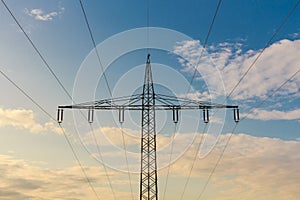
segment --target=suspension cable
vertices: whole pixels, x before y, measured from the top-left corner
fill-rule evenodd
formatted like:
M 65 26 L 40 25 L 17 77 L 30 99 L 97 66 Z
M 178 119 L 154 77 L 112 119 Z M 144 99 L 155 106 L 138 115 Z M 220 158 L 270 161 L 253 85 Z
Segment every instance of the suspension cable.
M 101 152 L 100 147 L 97 140 L 94 129 L 92 125 L 92 123 L 89 123 L 90 128 L 92 132 L 93 138 L 96 145 L 97 150 L 100 158 L 100 160 L 104 169 L 106 177 L 108 181 L 111 191 L 113 195 L 114 199 L 116 199 L 115 193 L 111 182 L 110 178 L 108 174 L 107 166 L 104 163 L 103 157 Z
M 168 167 L 166 179 L 166 182 L 163 193 L 163 200 L 165 199 L 165 197 L 168 185 L 169 173 L 170 173 L 171 163 L 172 159 L 173 151 L 175 136 L 175 135 L 177 131 L 177 123 L 174 123 L 174 130 L 173 135 L 171 139 L 172 139 L 171 143 L 171 147 Z
M 221 153 L 210 174 L 206 182 L 197 199 L 200 200 L 207 187 L 208 183 L 210 182 L 211 178 L 215 172 L 216 169 L 225 153 L 226 149 L 227 148 L 232 136 L 236 130 L 238 125 L 238 123 L 236 123 L 236 124 L 232 130 L 226 143 L 224 148 Z M 269 99 L 273 96 L 290 81 L 298 75 L 300 71 L 300 67 L 296 72 L 285 81 L 269 95 L 264 98 L 266 99 L 263 100 L 255 106 L 251 108 L 251 110 L 239 121 L 241 122 L 245 120 L 249 114 L 253 112 L 256 109 L 260 107 Z
M 72 153 L 78 164 L 79 165 L 82 172 L 83 173 L 86 180 L 89 185 L 89 186 L 95 195 L 98 200 L 100 199 L 94 187 L 91 182 L 91 181 L 88 177 L 86 172 L 76 153 L 74 148 L 69 139 L 63 127 L 58 122 L 59 127 L 60 127 L 67 142 L 70 148 Z M 46 115 L 55 122 L 57 122 L 57 120 L 48 112 L 35 100 L 23 89 L 16 83 L 10 78 L 1 70 L 0 69 L 0 73 L 16 88 L 28 99 L 38 108 Z
M 266 44 L 262 50 L 260 51 L 258 55 L 248 68 L 247 70 L 243 75 L 238 82 L 234 87 L 226 98 L 227 99 L 231 96 L 238 86 L 246 76 L 248 73 L 254 66 L 257 61 L 262 55 L 263 53 L 273 40 L 282 28 L 298 6 L 300 2 L 300 0 L 298 0 L 287 15 L 271 37 Z M 230 141 L 231 137 L 237 126 L 237 123 L 236 125 L 233 129 L 232 132 L 229 137 L 228 141 L 227 141 L 223 150 L 213 169 L 210 174 L 200 194 L 197 199 L 200 200 L 202 196 L 203 192 L 204 193 L 209 182 L 223 156 L 226 149 Z M 284 82 L 270 95 L 269 95 L 262 101 L 245 115 L 240 121 L 242 121 L 251 113 L 257 108 L 261 106 L 263 104 L 272 96 L 279 90 L 288 82 L 292 79 L 299 73 L 300 69 L 294 73 L 291 77 Z
M 91 40 L 92 40 L 93 46 L 95 50 L 98 61 L 103 74 L 103 76 L 105 80 L 106 85 L 111 98 L 112 98 L 112 92 L 108 82 L 107 76 L 106 76 L 104 68 L 100 58 L 100 55 L 97 48 L 95 40 L 93 34 L 92 30 L 89 23 L 85 9 L 83 5 L 82 0 L 79 0 L 80 6 L 83 13 L 85 22 L 87 26 Z
M 289 12 L 282 22 L 281 23 L 274 33 L 265 45 L 264 47 L 258 54 L 254 60 L 250 65 L 246 71 L 242 76 L 237 83 L 233 88 L 229 94 L 228 94 L 226 99 L 227 99 L 231 96 L 238 86 L 247 75 L 249 72 L 254 66 L 258 60 L 262 55 L 267 48 L 271 43 L 275 37 L 286 23 L 287 21 L 296 9 L 298 6 L 300 2 L 300 0 L 298 0 L 291 10 Z
M 12 12 L 5 2 L 4 0 L 1 0 L 2 3 L 13 19 L 20 29 L 24 35 L 35 51 L 41 59 L 44 64 L 49 71 L 53 76 L 57 82 L 69 98 L 72 100 L 72 98 L 70 94 L 65 87 L 53 70 L 44 57 L 37 47 L 26 32 Z
M 202 144 L 203 139 L 206 132 L 207 131 L 208 123 L 205 123 L 205 125 L 203 129 L 203 133 L 202 135 L 199 143 L 194 156 L 194 161 L 193 159 L 192 165 L 189 171 L 188 178 L 187 177 L 186 181 L 184 185 L 184 188 L 180 198 L 180 200 L 182 200 L 184 196 L 185 192 L 187 188 L 187 186 L 190 180 L 192 171 L 195 165 L 198 153 L 200 152 L 200 148 Z
M 45 58 L 41 53 L 37 47 L 26 32 L 20 23 L 14 15 L 10 9 L 7 5 L 4 0 L 1 0 L 2 3 L 20 29 L 33 48 L 39 56 L 45 65 L 46 67 L 50 72 L 61 87 L 65 93 L 70 99 L 73 103 L 76 103 L 73 99 L 69 92 L 67 90 L 64 86 L 63 84 L 55 73 L 54 71 L 48 63 Z M 80 111 L 83 116 L 84 116 L 82 112 L 83 111 Z M 109 183 L 110 185 L 112 184 L 110 183 Z
M 205 39 L 204 43 L 202 47 L 202 49 L 197 62 L 195 66 L 194 67 L 194 71 L 188 87 L 187 94 L 190 92 L 191 88 L 197 72 L 198 66 L 199 65 L 205 49 L 206 49 L 206 48 L 208 41 L 209 38 L 211 34 L 212 30 L 213 27 L 218 13 L 222 2 L 222 0 L 219 0 L 215 11 L 210 25 L 208 31 L 208 32 Z
M 81 169 L 90 187 L 95 195 L 97 199 L 100 199 L 96 191 L 95 190 L 94 186 L 92 185 L 91 181 L 88 176 L 85 170 L 84 169 L 84 168 L 75 151 L 74 148 L 71 143 L 64 129 L 60 123 L 58 123 L 58 125 L 61 129 L 66 140 L 73 154 L 73 155 Z
M 131 174 L 129 170 L 129 165 L 127 151 L 126 143 L 125 139 L 124 134 L 123 124 L 121 122 L 120 124 L 121 128 L 122 140 L 124 152 L 126 161 L 127 171 L 129 181 L 130 185 L 130 188 L 132 199 L 134 199 L 133 193 L 132 182 L 131 178 Z

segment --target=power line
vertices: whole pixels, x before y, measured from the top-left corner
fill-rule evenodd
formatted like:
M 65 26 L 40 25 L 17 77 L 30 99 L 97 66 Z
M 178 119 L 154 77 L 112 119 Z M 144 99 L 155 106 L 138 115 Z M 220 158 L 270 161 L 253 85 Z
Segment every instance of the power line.
M 63 84 L 55 73 L 46 60 L 37 47 L 26 32 L 22 26 L 12 12 L 5 2 L 6 1 L 2 0 L 1 1 L 11 16 L 14 20 L 15 22 L 21 30 L 29 42 L 32 46 L 43 62 L 47 68 L 53 76 L 64 91 L 66 94 L 71 100 L 71 101 L 75 103 L 73 100 L 72 96 L 70 94 L 64 86 Z M 112 184 L 110 183 L 109 183 L 110 185 Z
M 197 199 L 200 200 L 207 187 L 208 184 L 211 179 L 211 178 L 215 172 L 216 169 L 225 153 L 226 149 L 227 148 L 232 136 L 234 133 L 238 125 L 237 123 L 232 130 L 226 143 L 225 146 L 222 151 L 208 178 L 201 192 Z M 256 109 L 260 107 L 270 98 L 275 94 L 285 85 L 291 80 L 299 74 L 300 70 L 300 67 L 298 70 L 278 87 L 269 95 L 264 98 L 264 100 L 263 100 L 255 106 L 251 108 L 251 110 L 239 121 L 241 122 L 245 120 L 249 114 L 253 112 Z
M 36 52 L 41 59 L 43 63 L 44 63 L 46 67 L 53 76 L 64 91 L 71 100 L 73 99 L 58 77 L 48 63 L 42 54 L 38 49 L 37 47 L 26 32 L 21 25 L 10 9 L 7 5 L 4 0 L 1 0 L 2 4 L 4 5 L 6 9 L 9 13 L 15 22 L 21 30 L 23 34 L 24 34 L 28 41 Z
M 116 199 L 115 193 L 113 187 L 109 176 L 108 173 L 106 165 L 105 166 L 101 151 L 100 150 L 100 149 L 97 139 L 95 135 L 95 132 L 93 127 L 91 123 L 89 123 L 90 127 L 94 140 L 94 141 L 96 145 L 97 150 L 100 157 L 101 162 L 105 172 L 106 177 L 108 181 L 111 191 L 113 195 L 114 199 Z
M 226 143 L 225 146 L 222 151 L 220 156 L 219 157 L 210 174 L 204 186 L 201 191 L 199 197 L 198 195 L 197 200 L 200 200 L 203 194 L 207 187 L 209 182 L 210 182 L 211 178 L 215 171 L 223 156 L 228 145 L 231 138 L 233 134 L 233 133 L 237 127 L 238 123 L 236 123 L 233 129 L 231 135 L 230 133 L 229 138 Z
M 210 25 L 205 39 L 204 42 L 199 58 L 196 65 L 195 65 L 193 74 L 189 84 L 187 93 L 189 93 L 190 90 L 193 82 L 195 78 L 197 71 L 197 66 L 199 65 L 201 58 L 202 57 L 212 31 L 212 29 L 216 19 L 218 13 L 222 2 L 222 0 L 219 0 L 215 11 Z M 197 150 L 195 158 L 190 171 L 189 170 L 189 174 L 188 178 L 185 183 L 183 192 L 180 199 L 182 199 L 184 195 L 187 185 L 189 181 L 192 170 L 194 166 L 197 155 Z M 163 195 L 163 200 L 165 197 L 165 196 L 167 185 L 169 174 L 170 166 L 168 169 L 167 175 L 167 179 Z M 202 139 L 204 137 L 201 137 L 201 141 L 198 147 L 199 149 L 202 141 Z M 171 154 L 170 159 L 171 159 L 173 148 L 173 146 L 171 148 Z M 207 123 L 204 128 L 203 133 L 204 134 L 205 129 L 206 131 Z M 147 19 L 147 26 L 149 26 L 149 22 Z M 173 145 L 173 141 L 172 144 Z
M 79 0 L 80 5 L 84 18 L 86 25 L 88 29 L 91 40 L 96 53 L 97 58 L 101 69 L 103 74 L 103 76 L 111 98 L 113 98 L 112 93 L 103 65 L 101 61 L 99 51 L 98 51 L 91 27 L 88 19 L 87 14 L 83 5 L 82 0 Z M 133 197 L 132 186 L 130 173 L 129 170 L 128 164 L 127 151 L 125 147 L 126 165 L 127 163 L 128 172 L 128 176 L 130 184 L 131 194 L 133 199 Z M 109 179 L 109 184 L 111 188 L 112 192 L 114 196 L 114 199 L 116 199 L 115 194 L 113 190 L 112 185 L 110 181 L 109 177 L 107 174 L 108 181 Z M 123 133 L 123 128 L 122 130 L 122 136 L 123 144 L 125 144 Z M 99 150 L 98 144 L 97 143 L 97 148 L 100 155 L 101 153 Z M 94 140 L 96 140 L 97 141 L 94 134 L 93 134 Z M 106 167 L 104 164 L 105 171 L 107 171 Z M 91 126 L 90 126 L 91 128 L 93 127 Z M 93 132 L 93 130 L 91 131 Z
M 98 199 L 100 199 L 96 191 L 95 190 L 95 189 L 86 173 L 77 155 L 70 141 L 67 136 L 65 131 L 61 125 L 62 124 L 58 123 L 59 127 L 60 127 L 67 142 L 76 160 L 82 171 L 83 172 L 86 179 L 89 185 L 93 191 L 93 192 L 97 198 Z
M 0 73 L 12 84 L 25 96 L 34 104 L 43 112 L 49 117 L 53 120 L 56 121 L 56 119 L 49 113 L 37 102 L 30 96 L 21 88 L 10 78 L 1 70 L 0 69 Z
M 48 112 L 36 101 L 27 93 L 26 93 L 24 89 L 23 89 L 10 78 L 1 70 L 0 69 L 0 73 L 14 86 L 26 97 L 35 105 L 46 115 L 50 117 L 53 121 L 57 122 L 55 118 Z M 84 169 L 82 164 L 79 159 L 65 131 L 61 125 L 59 124 L 58 124 L 61 129 L 66 140 L 73 154 L 73 155 L 81 169 L 90 187 L 97 198 L 98 199 L 100 199 L 95 189 L 87 175 Z
M 37 47 L 26 32 L 17 19 L 7 5 L 4 0 L 1 0 L 1 1 L 11 16 L 14 20 L 15 22 L 21 30 L 29 42 L 32 46 L 43 62 L 47 68 L 56 80 L 66 94 L 71 100 L 72 102 L 77 103 L 75 102 L 74 102 L 72 97 L 58 77 L 48 63 L 44 57 L 38 49 Z M 111 95 L 110 87 L 109 90 L 109 91 Z M 97 55 L 99 56 L 98 52 Z M 82 111 L 81 114 L 83 115 Z M 111 185 L 111 183 L 108 184 Z M 97 49 L 96 50 L 97 52 Z M 108 85 L 108 82 L 107 83 Z
M 184 188 L 180 198 L 180 200 L 182 200 L 184 196 L 185 192 L 187 188 L 187 186 L 190 180 L 191 174 L 193 170 L 194 166 L 196 162 L 197 156 L 200 151 L 200 149 L 205 132 L 206 134 L 208 123 L 205 123 L 205 126 L 204 126 L 202 135 L 200 141 L 196 150 L 192 164 L 192 165 L 189 171 L 188 178 L 187 177 L 186 181 L 184 185 Z
M 133 194 L 132 184 L 131 177 L 129 169 L 129 164 L 128 160 L 127 149 L 125 140 L 124 136 L 124 132 L 122 123 L 119 125 L 121 126 L 121 130 L 123 145 L 125 156 L 127 169 L 128 179 L 129 177 L 130 188 L 132 199 L 134 199 Z
M 188 87 L 187 94 L 189 93 L 196 75 L 198 67 L 199 64 L 207 45 L 209 37 L 210 37 L 212 30 L 213 27 L 218 13 L 222 2 L 222 0 L 219 0 L 217 5 L 211 22 L 209 27 L 208 32 L 205 39 L 197 62 L 195 66 L 194 67 L 194 71 Z M 189 170 L 189 174 L 188 178 L 185 183 L 183 192 L 182 193 L 180 199 L 182 199 L 186 190 L 188 183 L 190 179 L 191 173 L 194 167 L 195 162 L 197 157 L 197 153 L 200 151 L 197 151 L 195 155 L 193 163 L 190 172 Z M 201 140 L 199 144 L 198 149 L 200 148 L 202 142 L 203 136 L 202 134 Z M 207 127 L 207 123 L 206 122 L 203 133 L 203 135 Z
M 212 30 L 214 24 L 218 13 L 222 2 L 222 0 L 219 0 L 215 11 L 213 17 L 213 18 L 209 27 L 208 32 L 207 34 L 203 45 L 202 48 L 200 55 L 196 64 L 194 67 L 194 71 L 192 77 L 192 78 L 188 87 L 187 95 L 189 93 L 191 88 L 197 72 L 198 66 L 200 63 L 200 61 L 203 55 L 204 51 L 206 48 L 208 41 L 209 38 L 211 34 Z
M 288 14 L 281 23 L 272 36 L 268 41 L 264 47 L 259 53 L 255 59 L 251 64 L 246 71 L 242 76 L 237 83 L 233 88 L 229 94 L 228 96 L 227 94 L 227 99 L 231 96 L 238 86 L 246 76 L 256 63 L 259 58 L 260 58 L 263 53 L 271 43 L 275 37 L 279 32 L 285 24 L 289 18 L 293 13 L 298 6 L 300 2 L 300 0 L 298 0 L 294 6 L 293 7 Z
M 272 36 L 268 41 L 265 46 L 260 52 L 253 62 L 251 64 L 238 82 L 234 87 L 226 98 L 227 99 L 231 96 L 238 86 L 242 81 L 248 73 L 253 67 L 257 61 L 279 32 L 298 6 L 300 2 L 300 0 L 298 0 L 287 15 L 279 26 L 276 30 Z M 198 195 L 198 200 L 200 200 L 200 199 L 206 188 L 219 163 L 222 158 L 225 151 L 230 141 L 231 137 L 237 126 L 237 124 L 232 131 L 231 135 L 230 135 L 228 140 L 225 146 L 223 151 L 222 151 L 221 155 L 217 161 L 216 164 L 213 169 L 199 196 Z M 259 107 L 268 99 L 272 96 L 279 90 L 290 80 L 296 76 L 299 72 L 299 70 L 298 70 L 287 80 L 279 87 L 269 96 L 268 96 L 257 106 L 249 112 L 248 111 L 247 115 L 239 121 L 243 121 L 250 113 L 254 111 L 254 109 Z
M 86 12 L 83 5 L 82 0 L 79 0 L 81 9 L 83 13 L 85 21 L 86 24 L 88 29 L 91 40 L 92 40 L 93 46 L 95 50 L 100 67 L 103 73 L 103 76 L 105 80 L 106 85 L 108 89 L 110 96 L 111 98 L 112 96 L 112 92 L 108 82 L 107 76 L 106 76 L 104 68 L 102 64 L 98 50 L 95 42 L 91 27 L 90 27 Z
M 256 109 L 260 107 L 272 96 L 276 93 L 286 84 L 295 77 L 297 76 L 300 71 L 300 69 L 298 70 L 288 79 L 284 82 L 275 90 L 269 95 L 266 96 L 265 99 L 258 104 L 252 109 L 251 110 L 251 111 L 246 114 L 241 120 L 242 121 L 247 118 L 247 116 L 251 113 Z
M 177 123 L 174 123 L 174 129 L 171 145 L 170 154 L 168 167 L 166 179 L 166 183 L 164 189 L 163 196 L 163 200 L 165 199 L 166 191 L 167 189 L 169 176 L 171 164 L 173 152 L 174 145 L 175 135 L 177 131 Z

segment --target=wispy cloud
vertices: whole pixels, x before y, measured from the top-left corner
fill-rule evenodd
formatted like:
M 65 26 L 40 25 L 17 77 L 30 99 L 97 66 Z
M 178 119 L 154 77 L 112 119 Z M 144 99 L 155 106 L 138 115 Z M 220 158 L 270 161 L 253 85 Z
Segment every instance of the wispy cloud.
M 46 13 L 41 9 L 40 8 L 30 9 L 25 8 L 25 12 L 27 15 L 32 17 L 37 20 L 42 21 L 50 21 L 54 19 L 56 17 L 62 15 L 65 9 L 64 7 L 60 7 L 59 10 Z

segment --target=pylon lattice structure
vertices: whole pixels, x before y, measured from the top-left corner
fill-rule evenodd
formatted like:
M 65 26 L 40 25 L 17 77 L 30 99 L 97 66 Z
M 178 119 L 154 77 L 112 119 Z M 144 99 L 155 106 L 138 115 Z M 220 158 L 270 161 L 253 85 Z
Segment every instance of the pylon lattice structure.
M 209 109 L 222 109 L 229 108 L 233 109 L 235 122 L 239 122 L 239 111 L 238 106 L 225 105 L 210 103 L 212 102 L 201 101 L 155 93 L 150 61 L 150 54 L 148 54 L 147 59 L 144 80 L 143 90 L 141 94 L 137 94 L 130 96 L 119 97 L 77 104 L 64 106 L 58 106 L 58 110 L 57 119 L 60 124 L 63 120 L 63 113 L 64 109 L 83 109 L 88 110 L 87 119 L 89 123 L 93 123 L 93 118 L 94 110 L 117 110 L 119 113 L 119 119 L 120 123 L 124 123 L 124 114 L 125 110 L 133 110 L 142 111 L 142 117 L 141 124 L 142 122 L 141 139 L 141 161 L 140 184 L 140 200 L 158 200 L 158 187 L 157 166 L 156 143 L 156 129 L 155 118 L 156 110 L 171 110 L 173 113 L 173 122 L 178 123 L 178 110 L 203 110 L 203 119 L 205 123 L 209 123 Z

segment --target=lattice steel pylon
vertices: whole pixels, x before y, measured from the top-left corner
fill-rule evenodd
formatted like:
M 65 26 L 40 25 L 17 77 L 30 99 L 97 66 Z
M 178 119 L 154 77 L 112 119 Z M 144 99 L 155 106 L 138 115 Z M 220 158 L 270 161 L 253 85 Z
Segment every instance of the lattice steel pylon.
M 155 97 L 154 88 L 151 69 L 150 60 L 150 56 L 148 53 L 145 74 L 143 89 L 142 98 L 142 125 L 141 148 L 141 162 L 140 185 L 140 199 L 147 199 L 151 200 L 154 199 L 158 199 L 157 194 L 158 196 L 157 179 L 157 172 L 156 149 L 156 140 L 155 117 Z
M 89 123 L 93 123 L 94 110 L 115 110 L 119 111 L 119 119 L 120 123 L 124 123 L 124 114 L 125 110 L 131 110 L 142 111 L 142 117 L 141 121 L 142 125 L 141 136 L 141 156 L 140 187 L 140 200 L 158 200 L 158 187 L 157 166 L 156 143 L 156 131 L 155 118 L 156 110 L 170 110 L 174 113 L 172 114 L 174 124 L 178 122 L 178 110 L 203 110 L 203 119 L 205 123 L 209 123 L 209 110 L 211 109 L 232 108 L 234 112 L 234 121 L 239 122 L 239 110 L 237 106 L 217 104 L 209 102 L 190 99 L 155 93 L 150 61 L 150 54 L 148 54 L 147 59 L 144 80 L 143 90 L 141 94 L 107 99 L 65 106 L 58 106 L 57 119 L 59 124 L 63 121 L 63 113 L 64 109 L 84 109 L 88 110 L 87 119 Z

